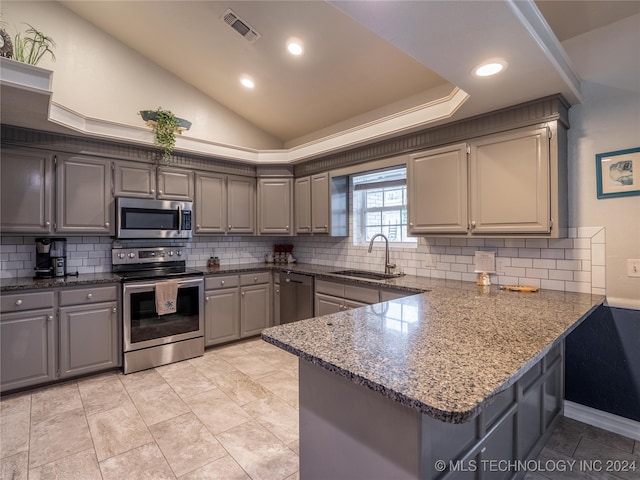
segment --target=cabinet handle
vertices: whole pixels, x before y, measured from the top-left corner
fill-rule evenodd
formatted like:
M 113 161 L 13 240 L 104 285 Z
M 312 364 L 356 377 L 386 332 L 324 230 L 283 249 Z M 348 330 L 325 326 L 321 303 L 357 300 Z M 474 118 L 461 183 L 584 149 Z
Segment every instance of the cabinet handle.
M 87 294 L 87 299 L 91 299 L 93 297 L 92 293 L 88 293 L 90 294 Z
M 232 229 L 232 225 L 228 225 L 228 229 L 231 230 Z
M 115 307 L 113 307 L 112 310 L 113 313 L 116 313 L 117 312 L 117 308 Z
M 309 224 L 306 228 L 309 230 L 311 230 L 311 226 Z
M 277 289 L 276 290 L 276 294 L 279 294 L 280 292 L 279 288 Z
M 412 221 L 411 223 L 410 221 L 409 226 L 413 227 L 413 225 L 414 225 Z
M 476 222 L 474 221 L 472 221 L 470 225 L 471 225 L 471 229 L 474 229 L 476 226 Z
M 209 297 L 207 296 L 205 300 L 208 302 L 209 301 Z
M 243 298 L 244 297 L 246 292 L 243 291 L 242 294 Z
M 105 224 L 105 228 L 106 226 L 108 228 L 110 225 L 109 221 L 108 223 L 107 221 Z
M 258 277 L 254 277 L 254 282 L 257 282 L 258 281 Z
M 221 286 L 224 286 L 225 282 L 224 280 L 221 280 Z
M 52 321 L 53 319 L 53 315 L 48 315 L 47 318 L 48 321 Z
M 328 229 L 328 225 L 326 223 L 324 226 L 325 229 Z
M 285 228 L 286 229 L 288 230 L 289 229 L 289 225 L 286 225 Z
M 16 306 L 21 306 L 23 302 L 21 299 L 18 299 L 15 303 Z
M 197 224 L 196 227 L 198 229 L 200 229 L 201 226 L 199 225 L 201 224 Z
M 46 221 L 48 222 L 45 222 L 45 226 L 48 227 L 50 226 L 50 222 Z
M 163 193 L 162 189 L 161 191 L 160 189 L 158 192 L 159 195 L 162 195 Z
M 155 194 L 155 189 L 151 189 L 150 192 L 151 194 Z

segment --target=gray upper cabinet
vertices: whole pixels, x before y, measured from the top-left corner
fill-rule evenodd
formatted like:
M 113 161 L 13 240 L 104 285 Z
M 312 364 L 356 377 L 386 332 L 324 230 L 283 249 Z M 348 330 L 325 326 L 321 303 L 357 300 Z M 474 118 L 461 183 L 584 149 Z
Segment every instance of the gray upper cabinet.
M 56 168 L 56 218 L 55 233 L 85 233 L 114 235 L 111 183 L 111 161 L 103 159 L 80 156 L 59 157 Z
M 157 198 L 165 200 L 173 200 L 192 201 L 194 197 L 194 172 L 186 170 L 164 167 L 160 167 L 157 171 Z
M 194 197 L 194 172 L 187 170 L 168 167 L 157 167 L 148 164 L 132 162 L 115 162 L 114 191 L 116 196 L 147 198 L 154 198 L 168 200 L 192 201 Z
M 256 182 L 255 178 L 230 176 L 227 179 L 227 232 L 231 234 L 239 233 L 246 234 L 251 234 L 255 233 L 255 214 L 256 192 Z
M 547 127 L 523 129 L 482 138 L 470 142 L 469 170 L 470 188 L 470 225 L 472 234 L 510 233 L 549 233 L 551 229 L 550 195 L 549 134 Z
M 331 202 L 329 182 L 329 172 L 322 173 L 296 179 L 295 184 L 295 231 L 299 234 L 311 233 L 318 234 L 328 234 L 330 231 L 330 206 Z
M 295 230 L 296 234 L 304 234 L 312 232 L 311 207 L 311 176 L 306 176 L 308 177 L 296 178 L 294 185 L 294 196 L 295 224 Z
M 557 238 L 567 235 L 567 221 L 566 148 L 566 130 L 554 121 L 547 124 L 527 127 L 474 139 L 465 144 L 452 145 L 411 155 L 408 161 L 408 208 L 409 232 L 413 234 L 461 234 L 469 236 L 537 236 Z
M 155 168 L 148 165 L 129 162 L 116 162 L 115 167 L 115 185 L 114 187 L 116 196 L 120 196 L 146 198 L 155 198 L 156 194 L 156 179 Z
M 467 144 L 457 144 L 411 155 L 407 163 L 408 205 L 408 230 L 410 234 L 451 233 L 466 233 L 468 228 L 467 205 Z
M 23 233 L 44 234 L 51 233 L 53 229 L 53 221 L 52 217 L 53 207 L 52 187 L 53 179 L 53 162 L 52 155 L 26 149 L 13 149 L 3 148 L 0 164 L 1 197 L 0 202 L 0 228 L 3 233 Z
M 225 233 L 227 229 L 227 207 L 226 176 L 218 174 L 197 172 L 195 176 L 195 230 L 195 234 Z
M 293 178 L 260 178 L 257 185 L 259 235 L 291 235 L 293 232 L 293 206 L 292 202 L 293 190 Z

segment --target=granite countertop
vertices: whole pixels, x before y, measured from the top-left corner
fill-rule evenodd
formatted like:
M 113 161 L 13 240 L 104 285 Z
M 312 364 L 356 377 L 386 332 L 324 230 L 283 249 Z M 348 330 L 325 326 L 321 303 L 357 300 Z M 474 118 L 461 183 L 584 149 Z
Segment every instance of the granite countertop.
M 34 289 L 42 289 L 60 287 L 68 287 L 95 284 L 100 284 L 117 283 L 121 280 L 119 275 L 109 272 L 104 273 L 82 274 L 57 278 L 41 279 L 36 279 L 32 277 L 4 278 L 0 279 L 0 292 L 7 293 L 14 291 L 20 291 Z
M 392 280 L 393 285 L 429 290 L 422 294 L 266 329 L 261 335 L 264 340 L 319 366 L 420 412 L 449 423 L 464 423 L 474 418 L 493 397 L 510 386 L 576 327 L 591 312 L 604 302 L 604 296 L 552 291 L 523 293 L 500 290 L 497 286 L 483 287 L 467 282 L 458 282 L 408 276 Z

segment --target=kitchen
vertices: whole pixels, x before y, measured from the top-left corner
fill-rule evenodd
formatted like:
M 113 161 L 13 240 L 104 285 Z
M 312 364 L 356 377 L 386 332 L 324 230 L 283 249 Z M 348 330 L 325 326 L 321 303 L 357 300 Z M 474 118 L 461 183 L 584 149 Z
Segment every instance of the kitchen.
M 619 89 L 613 98 L 598 89 L 603 73 L 616 71 L 605 63 L 612 55 L 594 53 L 601 66 L 590 66 L 596 60 L 583 52 L 599 52 L 612 47 L 602 40 L 607 32 L 596 32 L 591 35 L 568 40 L 564 45 L 575 62 L 583 60 L 583 103 L 573 105 L 570 111 L 569 148 L 570 234 L 571 241 L 544 239 L 500 246 L 496 248 L 527 249 L 522 255 L 532 254 L 529 249 L 551 250 L 563 249 L 563 259 L 591 259 L 592 275 L 573 265 L 570 280 L 563 280 L 563 288 L 598 294 L 606 294 L 610 305 L 622 307 L 614 311 L 614 324 L 624 324 L 629 315 L 637 315 L 638 285 L 635 279 L 626 277 L 626 258 L 640 258 L 634 238 L 638 239 L 638 201 L 635 197 L 595 200 L 593 157 L 596 153 L 634 147 L 637 142 L 637 75 L 632 66 L 637 65 L 632 53 L 626 67 L 630 72 L 627 76 L 619 72 L 611 81 Z M 392 249 L 391 258 L 406 274 L 462 281 L 461 266 L 466 266 L 472 257 L 468 249 L 475 250 L 477 239 L 438 237 L 429 245 L 420 244 L 415 248 Z M 294 253 L 301 261 L 344 268 L 359 268 L 379 271 L 383 264 L 383 249 L 377 249 L 370 255 L 365 246 L 354 246 L 350 239 L 335 239 L 330 236 L 294 237 Z M 231 236 L 196 236 L 186 251 L 189 267 L 202 267 L 211 255 L 218 256 L 223 264 L 238 262 L 263 262 L 264 256 L 272 250 L 274 238 Z M 97 273 L 110 271 L 111 238 L 99 236 L 69 237 L 68 244 L 71 265 L 84 273 Z M 34 249 L 32 238 L 3 236 L 3 254 L 11 255 L 14 262 L 26 262 L 30 265 L 3 265 L 3 276 L 6 268 L 25 271 L 33 268 L 29 261 L 17 259 L 22 255 L 31 255 Z M 508 253 L 509 267 L 527 268 L 527 257 L 519 258 L 519 251 Z M 66 10 L 50 4 L 39 14 L 57 18 Z M 63 78 L 64 72 L 59 70 L 64 60 L 58 51 L 58 62 L 50 66 L 56 73 L 53 79 Z M 620 27 L 637 25 L 637 16 L 628 19 Z M 90 257 L 87 252 L 103 252 L 102 257 Z M 435 257 L 429 267 L 425 263 L 426 256 Z M 27 18 L 26 14 L 17 15 L 12 13 L 11 18 Z M 135 111 L 141 107 L 138 100 L 130 110 Z M 228 166 L 228 173 L 236 173 L 235 166 Z M 54 99 L 59 87 L 64 85 L 54 84 Z M 634 45 L 635 37 L 631 36 L 627 44 Z M 62 34 L 52 31 L 59 42 Z M 617 120 L 604 122 L 613 114 Z M 47 25 L 47 21 L 43 19 L 38 25 Z M 80 22 L 84 30 L 89 24 Z M 606 127 L 607 134 L 602 135 L 601 130 Z M 31 11 L 27 17 L 36 19 Z M 632 331 L 630 339 L 638 337 Z M 95 36 L 102 35 L 94 28 Z M 606 240 L 602 231 L 606 229 Z M 84 107 L 75 109 L 82 112 Z

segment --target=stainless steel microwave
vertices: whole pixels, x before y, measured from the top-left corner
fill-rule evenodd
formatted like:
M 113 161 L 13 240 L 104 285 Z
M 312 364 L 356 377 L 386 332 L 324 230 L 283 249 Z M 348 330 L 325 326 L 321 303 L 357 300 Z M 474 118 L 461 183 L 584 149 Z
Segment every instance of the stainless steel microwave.
M 192 238 L 192 202 L 188 202 L 121 197 L 117 197 L 116 202 L 117 238 L 135 238 L 139 239 L 148 238 Z

